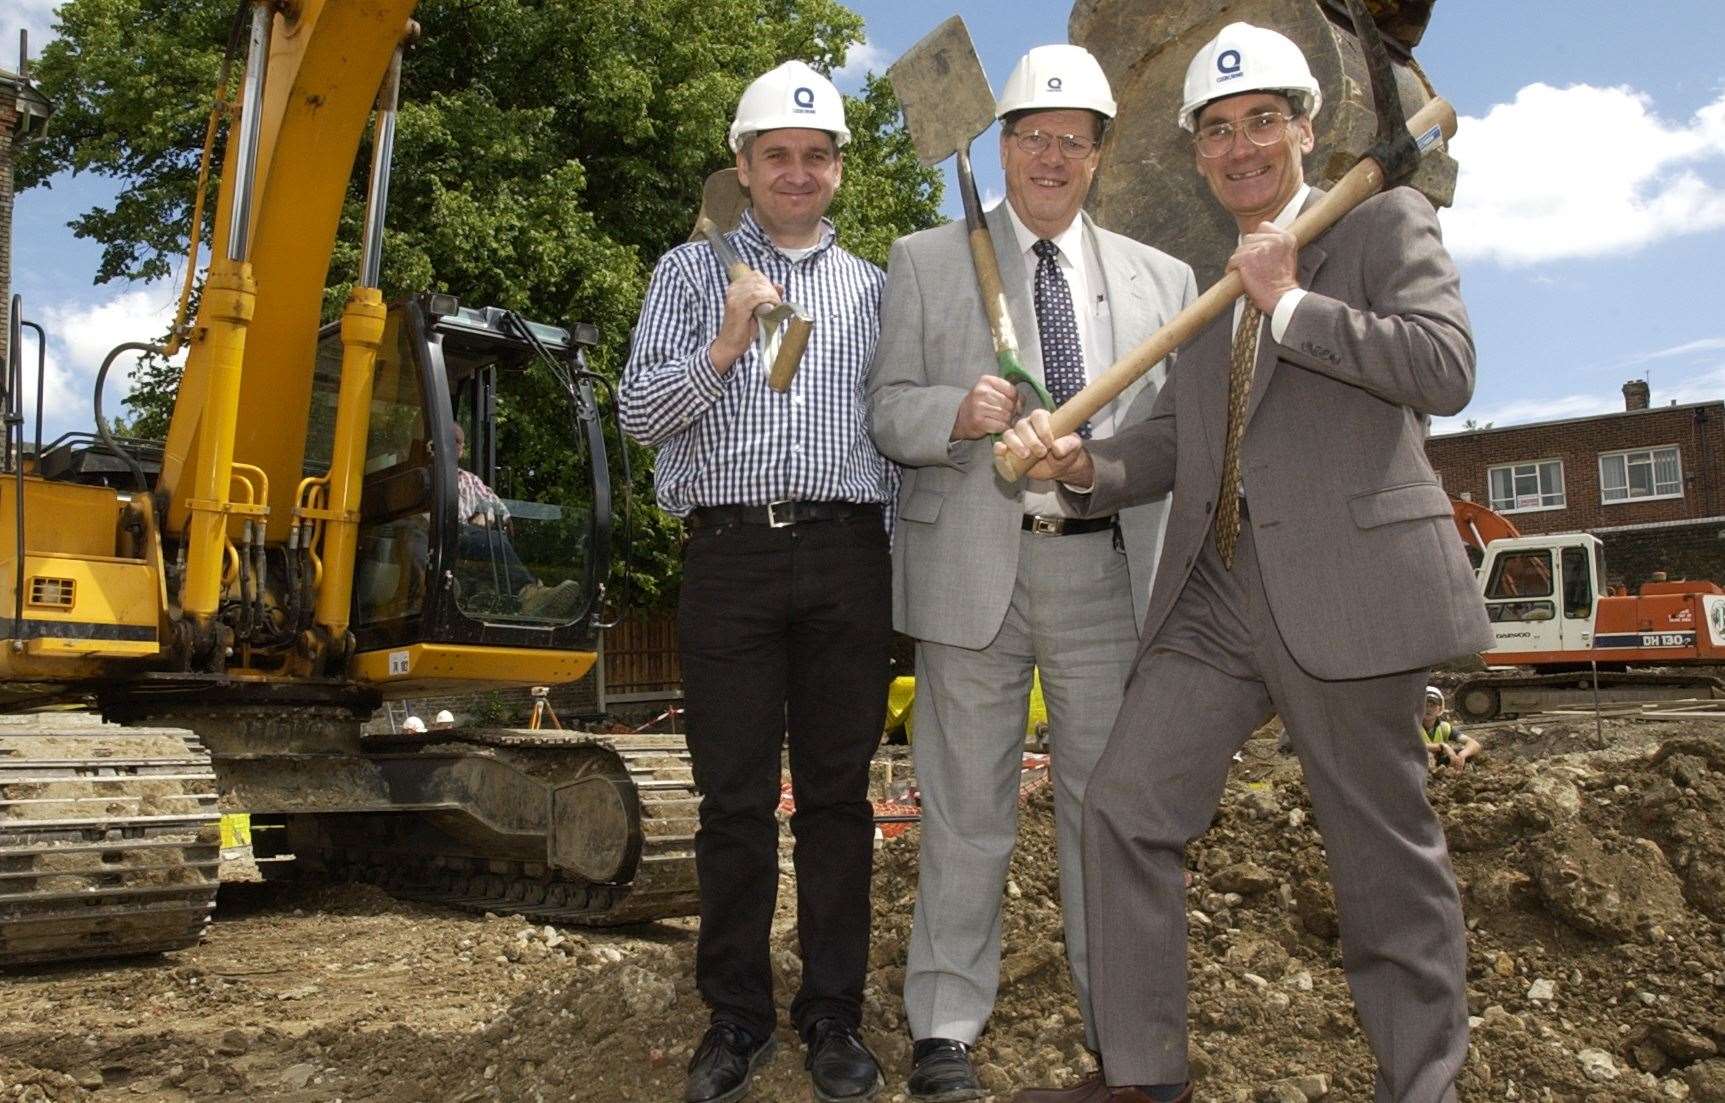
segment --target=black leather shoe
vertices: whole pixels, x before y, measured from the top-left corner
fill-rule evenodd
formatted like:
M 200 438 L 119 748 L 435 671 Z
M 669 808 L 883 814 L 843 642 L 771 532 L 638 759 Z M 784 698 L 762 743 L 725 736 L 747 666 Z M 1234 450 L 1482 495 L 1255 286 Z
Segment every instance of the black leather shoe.
M 962 1101 L 982 1099 L 985 1095 L 968 1056 L 970 1046 L 956 1040 L 943 1038 L 928 1038 L 915 1041 L 913 1049 L 913 1068 L 907 1084 L 910 1097 L 916 1103 L 958 1103 Z
M 731 1103 L 744 1095 L 757 1068 L 770 1057 L 774 1049 L 774 1039 L 770 1037 L 758 1042 L 743 1028 L 728 1022 L 716 1022 L 708 1028 L 689 1063 L 684 1099 L 685 1103 Z
M 815 1096 L 822 1103 L 859 1103 L 873 1099 L 884 1083 L 878 1062 L 855 1029 L 835 1018 L 822 1018 L 810 1028 L 807 1040 L 808 1053 L 805 1064 L 810 1074 Z

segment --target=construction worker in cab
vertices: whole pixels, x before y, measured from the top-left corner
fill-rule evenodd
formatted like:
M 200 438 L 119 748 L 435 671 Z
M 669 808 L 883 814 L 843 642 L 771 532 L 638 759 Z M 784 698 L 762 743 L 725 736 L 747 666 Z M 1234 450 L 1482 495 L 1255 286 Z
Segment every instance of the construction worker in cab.
M 917 640 L 914 758 L 923 807 L 918 891 L 905 978 L 904 1003 L 914 1042 L 909 1099 L 943 1103 L 985 1096 L 969 1054 L 995 1007 L 1001 960 L 1001 900 L 1014 843 L 1028 699 L 1037 673 L 1048 709 L 1065 955 L 1092 1046 L 1080 847 L 1081 800 L 1121 701 L 1156 563 L 1166 505 L 1159 500 L 1098 518 L 1082 518 L 1061 506 L 1050 483 L 1007 484 L 994 473 L 989 437 L 1009 425 L 1020 398 L 1000 375 L 963 220 L 907 236 L 892 247 L 883 313 L 883 333 L 870 381 L 873 429 L 882 451 L 905 468 L 894 548 L 894 625 Z M 1116 104 L 1100 64 L 1081 46 L 1039 45 L 1017 62 L 996 104 L 1006 196 L 985 217 L 1013 326 L 1023 337 L 1023 367 L 1061 403 L 1196 298 L 1192 270 L 1164 253 L 1096 226 L 1082 211 Z M 1146 419 L 1168 369 L 1162 364 L 1097 415 L 1088 429 L 1100 440 Z
M 1459 772 L 1465 769 L 1467 762 L 1480 752 L 1481 747 L 1477 740 L 1466 734 L 1450 721 L 1443 718 L 1446 706 L 1443 692 L 1439 687 L 1427 685 L 1422 706 L 1421 726 L 1422 740 L 1428 755 L 1431 768 L 1434 772 L 1446 768 Z
M 1376 1103 L 1454 1103 L 1468 1044 L 1465 926 L 1441 823 L 1428 801 L 1426 753 L 1405 733 L 1433 665 L 1492 646 L 1492 629 L 1454 526 L 1452 508 L 1424 453 L 1429 418 L 1458 413 L 1473 395 L 1476 356 L 1458 279 L 1430 202 L 1415 189 L 1397 186 L 1363 201 L 1313 241 L 1299 242 L 1287 228 L 1323 196 L 1303 180 L 1323 95 L 1300 49 L 1280 32 L 1232 22 L 1195 53 L 1175 120 L 1191 135 L 1194 168 L 1241 234 L 1227 267 L 1241 275 L 1246 294 L 1187 343 L 1148 420 L 1104 441 L 1052 436 L 1046 412 L 1034 411 L 1004 434 L 1000 447 L 1062 485 L 1061 498 L 1083 517 L 1173 492 L 1164 551 L 1121 714 L 1084 797 L 1083 844 L 1093 1003 L 1101 1042 L 1102 1080 L 1069 1089 L 1024 1091 L 1017 1103 L 1188 1103 L 1195 1096 L 1189 1063 L 1186 847 L 1209 828 L 1236 751 L 1270 715 L 1280 715 L 1299 760 L 1323 840 L 1339 915 L 1341 959 L 1376 1066 Z
M 776 1023 L 769 938 L 777 893 L 781 753 L 787 743 L 796 808 L 792 817 L 802 981 L 790 1011 L 818 1099 L 870 1100 L 882 1084 L 877 1062 L 859 1034 L 868 949 L 874 825 L 867 780 L 884 719 L 891 628 L 887 517 L 897 476 L 869 439 L 863 387 L 878 333 L 882 270 L 842 249 L 825 214 L 841 182 L 847 129 L 841 95 L 823 75 L 793 60 L 753 81 L 742 95 L 728 137 L 750 204 L 728 242 L 754 271 L 733 281 L 708 242 L 681 245 L 660 258 L 651 280 L 618 396 L 624 430 L 658 451 L 654 480 L 658 504 L 686 525 L 678 630 L 690 754 L 701 799 L 695 853 L 701 900 L 695 981 L 712 1019 L 689 1064 L 685 1103 L 738 1100 L 773 1048 Z M 757 307 L 793 301 L 815 316 L 814 332 L 788 392 L 772 390 L 757 336 Z

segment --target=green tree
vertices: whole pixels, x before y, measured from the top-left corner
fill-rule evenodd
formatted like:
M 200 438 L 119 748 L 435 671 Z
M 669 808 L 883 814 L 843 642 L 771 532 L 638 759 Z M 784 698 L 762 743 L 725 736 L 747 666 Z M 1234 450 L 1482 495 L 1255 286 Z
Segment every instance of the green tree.
M 735 103 L 750 78 L 793 56 L 831 72 L 862 37 L 861 18 L 831 0 L 429 0 L 414 12 L 424 31 L 404 65 L 382 284 L 387 296 L 437 289 L 548 321 L 593 320 L 604 336 L 593 367 L 614 380 L 623 365 L 629 333 L 655 259 L 687 236 L 705 174 L 731 162 L 724 138 Z M 42 186 L 63 170 L 108 174 L 122 185 L 114 204 L 80 214 L 71 228 L 104 247 L 97 281 L 163 278 L 184 255 L 204 125 L 234 14 L 234 0 L 68 0 L 58 11 L 60 37 L 46 47 L 34 70 L 60 111 L 46 140 L 23 147 L 17 168 L 20 187 Z M 939 176 L 918 165 L 888 84 L 875 78 L 846 107 L 854 134 L 835 218 L 846 245 L 881 264 L 894 237 L 938 222 Z M 652 604 L 675 598 L 677 526 L 651 507 L 651 452 L 634 449 L 636 536 L 631 565 L 639 597 Z M 356 268 L 368 150 L 356 160 L 327 284 L 326 317 L 336 316 Z M 164 429 L 178 379 L 170 365 L 150 364 L 130 402 L 134 432 Z M 529 460 L 517 468 L 568 476 L 552 458 L 561 445 L 562 422 L 535 437 L 531 426 L 516 426 Z

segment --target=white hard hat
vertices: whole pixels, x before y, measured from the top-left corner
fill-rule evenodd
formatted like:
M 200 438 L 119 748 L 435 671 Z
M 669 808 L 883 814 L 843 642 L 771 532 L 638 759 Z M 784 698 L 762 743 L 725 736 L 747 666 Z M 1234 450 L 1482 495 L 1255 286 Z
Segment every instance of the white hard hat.
M 1429 684 L 1425 689 L 1425 698 L 1429 700 L 1434 700 L 1441 704 L 1444 702 L 1444 694 L 1440 688 Z
M 1033 48 L 1021 58 L 1006 81 L 996 107 L 996 119 L 1017 111 L 1079 109 L 1095 111 L 1110 119 L 1114 117 L 1117 107 L 1107 78 L 1094 56 L 1081 46 L 1066 44 L 1050 44 Z
M 846 124 L 842 97 L 831 81 L 801 60 L 790 60 L 756 79 L 743 93 L 729 132 L 729 143 L 733 152 L 739 152 L 745 135 L 781 128 L 804 128 L 825 130 L 833 134 L 836 144 L 841 147 L 848 143 L 851 135 Z
M 403 732 L 423 733 L 427 730 L 423 721 L 417 716 L 409 716 L 403 721 L 402 728 Z
M 449 710 L 445 709 L 439 711 L 435 717 L 434 722 L 440 724 L 453 724 L 455 719 L 453 713 Z
M 1189 65 L 1184 82 L 1184 100 L 1177 120 L 1186 131 L 1195 131 L 1195 120 L 1203 107 L 1214 100 L 1247 92 L 1274 92 L 1290 97 L 1298 113 L 1315 118 L 1322 104 L 1321 90 L 1302 52 L 1289 38 L 1275 31 L 1240 22 L 1230 23 L 1198 51 Z

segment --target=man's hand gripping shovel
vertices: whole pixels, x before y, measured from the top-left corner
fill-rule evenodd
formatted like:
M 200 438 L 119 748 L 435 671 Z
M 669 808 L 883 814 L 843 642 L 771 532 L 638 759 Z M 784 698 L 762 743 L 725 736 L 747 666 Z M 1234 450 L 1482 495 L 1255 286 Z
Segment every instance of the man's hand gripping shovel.
M 739 184 L 736 167 L 711 172 L 704 182 L 701 206 L 690 241 L 704 239 L 711 245 L 732 282 L 751 271 L 724 235 L 736 229 L 749 200 Z M 788 391 L 806 349 L 812 331 L 813 319 L 802 307 L 781 301 L 778 305 L 762 304 L 756 311 L 762 359 L 770 365 L 768 385 L 777 392 Z
M 1432 98 L 1409 120 L 1402 109 L 1380 31 L 1360 0 L 1347 0 L 1356 33 L 1366 59 L 1379 126 L 1376 141 L 1357 164 L 1329 191 L 1300 215 L 1288 230 L 1300 244 L 1310 243 L 1366 199 L 1406 178 L 1417 166 L 1423 153 L 1455 133 L 1456 117 L 1453 108 L 1441 98 Z M 1055 439 L 1071 433 L 1138 378 L 1231 307 L 1245 290 L 1240 274 L 1230 271 L 1163 327 L 1050 414 L 1050 431 Z M 1035 462 L 999 448 L 995 460 L 996 471 L 1009 482 L 1018 481 Z
M 1001 378 L 1016 386 L 1027 386 L 1046 410 L 1055 405 L 1040 381 L 1024 371 L 1020 362 L 1017 340 L 1006 304 L 999 267 L 975 183 L 969 153 L 971 141 L 995 122 L 994 95 L 961 16 L 953 16 L 917 43 L 889 68 L 887 76 L 901 105 L 907 127 L 921 163 L 930 167 L 954 155 L 973 265 L 990 328 Z

